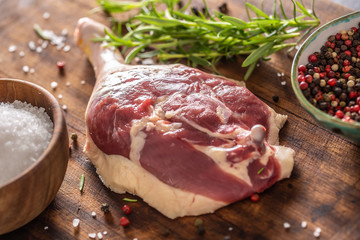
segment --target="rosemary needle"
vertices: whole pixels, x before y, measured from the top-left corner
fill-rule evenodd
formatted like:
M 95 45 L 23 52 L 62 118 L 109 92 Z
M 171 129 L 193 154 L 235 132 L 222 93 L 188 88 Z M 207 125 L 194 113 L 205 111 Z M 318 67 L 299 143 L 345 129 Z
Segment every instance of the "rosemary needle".
M 269 15 L 254 5 L 246 2 L 245 7 L 248 17 L 247 21 L 218 12 L 210 13 L 205 0 L 203 0 L 204 6 L 204 12 L 189 10 L 191 0 L 182 8 L 176 7 L 181 0 L 144 0 L 137 2 L 106 0 L 98 0 L 98 3 L 103 10 L 111 14 L 127 11 L 133 9 L 140 9 L 139 13 L 125 22 L 117 22 L 114 15 L 112 20 L 114 24 L 113 33 L 106 31 L 107 37 L 95 39 L 93 41 L 106 41 L 111 46 L 121 47 L 125 57 L 125 62 L 129 64 L 135 57 L 143 58 L 156 57 L 159 62 L 187 59 L 189 65 L 195 67 L 199 65 L 210 68 L 216 72 L 216 64 L 222 58 L 231 58 L 238 55 L 249 55 L 241 65 L 248 68 L 245 80 L 249 77 L 259 59 L 267 60 L 272 53 L 288 47 L 295 47 L 298 43 L 286 41 L 297 37 L 299 41 L 312 29 L 319 25 L 319 20 L 314 11 L 314 0 L 312 2 L 312 12 L 310 12 L 298 1 L 293 0 L 293 18 L 286 17 L 281 0 L 274 0 L 273 13 Z M 127 33 L 121 30 L 126 27 Z M 275 11 L 279 7 L 281 12 Z M 303 30 L 307 31 L 302 35 Z
M 79 187 L 80 192 L 82 192 L 84 187 L 85 177 L 85 176 L 83 173 L 80 178 L 80 182 Z

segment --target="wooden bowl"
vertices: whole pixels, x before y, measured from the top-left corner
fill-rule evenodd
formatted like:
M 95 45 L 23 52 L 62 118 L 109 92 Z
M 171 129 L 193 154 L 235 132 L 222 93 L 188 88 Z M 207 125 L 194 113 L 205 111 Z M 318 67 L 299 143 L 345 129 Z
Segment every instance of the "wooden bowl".
M 53 200 L 61 185 L 66 171 L 69 154 L 69 142 L 66 124 L 61 108 L 53 95 L 43 88 L 31 83 L 25 81 L 19 80 L 0 78 L 0 102 L 12 102 L 16 100 L 30 103 L 34 106 L 43 107 L 53 122 L 54 126 L 54 131 L 49 144 L 45 151 L 34 163 L 19 175 L 8 182 L 0 186 L 0 235 L 16 229 L 26 224 L 39 215 Z

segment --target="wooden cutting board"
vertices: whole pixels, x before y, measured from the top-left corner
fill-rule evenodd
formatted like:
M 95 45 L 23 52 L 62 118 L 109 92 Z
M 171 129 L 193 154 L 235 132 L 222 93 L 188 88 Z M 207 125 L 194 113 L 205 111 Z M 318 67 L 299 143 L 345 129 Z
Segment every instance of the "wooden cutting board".
M 247 199 L 233 204 L 210 214 L 198 217 L 186 217 L 174 220 L 167 219 L 137 197 L 126 194 L 117 194 L 104 187 L 91 163 L 87 160 L 82 151 L 85 140 L 85 130 L 84 115 L 86 106 L 95 82 L 94 73 L 84 54 L 76 45 L 72 36 L 77 21 L 80 17 L 89 16 L 91 10 L 96 7 L 95 1 L 79 0 L 18 0 L 10 1 L 0 0 L 0 77 L 7 77 L 23 79 L 36 83 L 46 88 L 56 96 L 61 104 L 67 106 L 65 113 L 69 133 L 78 133 L 78 142 L 72 145 L 72 152 L 64 182 L 55 199 L 43 213 L 24 227 L 0 237 L 0 239 L 89 239 L 88 234 L 108 231 L 103 239 L 137 239 L 141 240 L 164 239 L 223 239 L 225 235 L 235 239 L 314 239 L 313 233 L 316 227 L 322 228 L 321 239 L 360 239 L 360 151 L 358 145 L 321 127 L 301 108 L 292 91 L 290 83 L 290 69 L 293 58 L 285 52 L 274 54 L 270 62 L 262 62 L 247 83 L 248 88 L 277 112 L 288 115 L 288 121 L 280 135 L 280 144 L 293 148 L 296 152 L 294 171 L 290 179 L 284 180 L 260 194 L 260 201 L 255 203 Z M 38 46 L 38 38 L 32 29 L 35 23 L 58 34 L 65 28 L 68 32 L 67 44 L 72 47 L 69 52 L 59 51 L 53 46 L 49 46 L 40 53 L 29 51 L 28 41 L 35 41 Z M 317 0 L 316 4 L 317 14 L 323 23 L 352 11 L 325 0 Z M 239 58 L 232 62 L 222 62 L 220 68 L 223 75 L 242 81 L 245 71 L 239 67 L 243 58 Z M 134 211 L 128 217 L 132 223 L 124 229 L 118 221 L 123 214 L 121 209 L 124 204 L 123 197 L 129 197 L 139 200 L 135 203 L 128 203 Z M 232 16 L 246 18 L 244 10 L 244 0 L 226 0 Z M 193 222 L 199 217 L 204 221 L 205 234 L 199 235 Z M 80 175 L 85 173 L 85 185 L 83 193 L 78 192 Z M 60 60 L 66 61 L 64 74 L 60 74 L 55 64 Z M 101 203 L 108 203 L 110 207 L 110 214 L 104 215 L 100 210 Z M 90 16 L 104 23 L 109 23 L 102 12 Z M 76 230 L 71 226 L 74 218 L 80 218 L 80 227 Z M 291 1 L 283 0 L 288 13 L 292 12 Z M 22 68 L 26 65 L 34 69 L 35 73 L 24 73 Z M 11 45 L 16 45 L 17 49 L 15 53 L 10 53 L 7 48 Z M 213 0 L 208 5 L 215 8 L 222 3 Z M 56 81 L 58 85 L 55 91 L 50 88 L 51 81 Z M 283 226 L 284 221 L 290 223 L 292 228 L 285 230 Z M 307 221 L 308 225 L 306 229 L 300 228 L 301 221 Z M 271 98 L 276 94 L 281 99 L 276 104 Z M 43 13 L 49 13 L 50 17 L 45 19 Z M 22 57 L 18 55 L 22 50 L 26 54 Z M 91 217 L 92 211 L 96 212 L 96 218 Z M 273 1 L 264 1 L 270 7 Z M 261 1 L 251 1 L 258 6 Z M 305 5 L 310 7 L 310 1 L 305 1 Z M 279 78 L 278 73 L 285 73 Z

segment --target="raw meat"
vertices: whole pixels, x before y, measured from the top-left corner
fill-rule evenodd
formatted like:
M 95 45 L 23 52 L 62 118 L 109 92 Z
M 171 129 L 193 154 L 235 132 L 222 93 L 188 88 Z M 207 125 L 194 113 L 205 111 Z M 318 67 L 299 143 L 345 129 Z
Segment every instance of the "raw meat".
M 261 192 L 279 180 L 290 176 L 293 166 L 294 150 L 281 146 L 277 146 L 279 130 L 286 120 L 286 116 L 278 114 L 262 102 L 239 82 L 206 73 L 180 64 L 144 66 L 123 64 L 122 58 L 115 50 L 100 43 L 92 42 L 93 38 L 103 36 L 105 26 L 87 18 L 81 18 L 75 33 L 78 43 L 88 56 L 95 70 L 97 81 L 86 111 L 87 139 L 84 151 L 95 166 L 104 184 L 117 193 L 128 192 L 140 196 L 143 200 L 169 218 L 174 218 L 187 215 L 197 215 L 212 212 L 219 208 L 247 197 L 256 192 Z

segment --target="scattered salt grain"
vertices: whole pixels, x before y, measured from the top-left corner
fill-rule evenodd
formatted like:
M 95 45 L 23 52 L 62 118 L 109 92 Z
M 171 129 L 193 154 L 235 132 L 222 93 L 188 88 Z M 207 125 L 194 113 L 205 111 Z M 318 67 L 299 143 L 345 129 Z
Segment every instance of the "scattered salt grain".
M 83 85 L 86 83 L 85 80 L 82 80 L 80 83 Z
M 60 93 L 58 96 L 59 99 L 62 99 L 63 97 L 62 93 L 61 95 Z
M 281 76 L 284 76 L 285 75 L 283 71 L 281 74 Z
M 96 216 L 96 212 L 94 211 L 93 210 L 91 214 L 94 219 Z
M 302 221 L 301 223 L 301 227 L 304 228 L 308 227 L 307 226 L 307 222 L 306 221 Z
M 37 43 L 41 45 L 43 43 L 43 39 L 38 39 Z
M 229 227 L 228 230 L 228 231 L 232 231 L 233 229 L 233 227 Z
M 107 231 L 103 231 L 103 234 L 106 235 L 107 235 Z
M 318 227 L 314 230 L 317 232 L 321 232 L 321 228 L 319 227 Z
M 279 77 L 281 77 L 281 73 L 278 72 L 277 75 Z
M 44 12 L 42 17 L 45 19 L 49 19 L 50 17 L 50 13 L 48 12 Z
M 51 87 L 52 89 L 56 89 L 58 85 L 58 83 L 54 81 L 52 82 L 51 83 Z
M 66 86 L 69 87 L 70 86 L 70 82 L 66 82 Z
M 30 68 L 29 72 L 32 74 L 35 73 L 35 69 L 34 68 Z
M 29 41 L 28 46 L 31 51 L 35 51 L 36 49 L 36 45 L 34 41 Z
M 67 109 L 67 105 L 63 104 L 65 105 L 62 105 L 62 108 L 65 112 Z
M 48 230 L 48 226 L 44 226 L 44 230 Z
M 89 238 L 94 239 L 96 238 L 96 233 L 90 233 L 88 234 Z
M 284 86 L 286 85 L 286 81 L 281 81 L 281 85 Z
M 27 65 L 24 65 L 22 68 L 22 69 L 24 73 L 28 73 L 30 69 Z
M 36 161 L 46 148 L 48 145 L 52 136 L 53 128 L 53 124 L 50 118 L 46 113 L 44 108 L 39 108 L 30 104 L 16 100 L 12 103 L 0 103 L 0 154 L 0 185 L 18 175 Z
M 8 51 L 12 53 L 16 51 L 17 47 L 14 45 L 10 45 L 8 49 Z
M 65 45 L 63 49 L 64 52 L 69 52 L 71 49 L 70 45 Z
M 134 238 L 133 240 L 138 240 L 138 238 Z
M 45 49 L 46 49 L 49 43 L 49 41 L 45 40 L 41 45 L 42 48 Z
M 67 29 L 62 29 L 61 34 L 63 36 L 67 36 L 68 34 L 68 33 Z
M 289 229 L 291 226 L 288 222 L 285 222 L 284 221 L 283 226 L 285 229 Z
M 103 237 L 102 233 L 100 232 L 98 232 L 97 235 L 98 239 L 102 239 Z
M 20 57 L 24 57 L 25 56 L 25 52 L 24 51 L 20 51 L 19 54 Z
M 80 222 L 81 221 L 77 218 L 76 218 L 74 219 L 73 220 L 73 227 L 75 227 L 75 228 L 79 226 Z
M 260 64 L 258 63 L 257 62 L 256 67 L 260 67 Z
M 37 53 L 41 53 L 43 49 L 42 47 L 38 46 L 37 48 L 36 46 L 36 51 Z
M 320 237 L 321 232 L 314 231 L 313 235 L 315 235 L 313 236 L 317 238 Z

